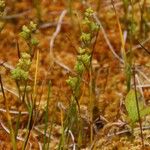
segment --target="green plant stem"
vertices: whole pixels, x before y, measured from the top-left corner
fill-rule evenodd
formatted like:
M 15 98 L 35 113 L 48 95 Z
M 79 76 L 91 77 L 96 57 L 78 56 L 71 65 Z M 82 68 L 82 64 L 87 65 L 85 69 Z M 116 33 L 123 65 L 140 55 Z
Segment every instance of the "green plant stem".
M 71 16 L 72 19 L 72 3 L 73 1 L 72 0 L 68 0 L 68 7 L 69 13 Z
M 33 0 L 34 6 L 36 10 L 36 15 L 39 23 L 43 22 L 42 21 L 41 16 L 41 0 Z
M 23 145 L 22 150 L 25 150 L 29 139 L 30 134 L 32 127 L 32 123 L 33 109 L 33 105 L 31 105 L 29 109 L 29 117 L 27 127 L 26 135 L 25 136 L 25 140 Z
M 147 52 L 150 56 L 150 51 L 143 46 L 140 42 L 139 40 L 138 43 L 141 47 L 142 49 L 143 47 L 143 51 L 144 49 L 146 53 Z
M 18 131 L 20 125 L 20 121 L 21 113 L 19 110 L 19 114 L 17 120 L 15 132 L 15 139 L 17 139 Z
M 64 149 L 65 141 L 65 130 L 64 132 L 65 128 L 63 126 L 62 129 L 62 133 L 59 144 L 57 150 L 63 150 Z
M 127 56 L 127 64 L 126 69 L 127 83 L 127 92 L 129 92 L 131 88 L 131 84 L 132 72 L 132 61 L 133 55 L 132 57 L 133 53 L 132 55 L 133 40 L 133 31 L 134 17 L 134 5 L 132 1 L 130 1 L 132 9 L 132 14 L 131 23 L 130 27 L 131 25 L 131 29 L 129 33 L 129 41 L 130 45 L 129 52 Z
M 51 134 L 53 126 L 53 118 L 52 116 L 52 121 L 50 127 L 49 135 L 48 140 L 47 150 L 49 150 L 50 143 L 51 139 Z
M 143 26 L 145 22 L 144 21 L 144 13 L 146 4 L 146 0 L 144 0 L 143 3 L 142 7 L 140 4 L 140 1 L 139 4 L 141 12 L 141 16 L 140 27 L 140 32 L 142 36 L 143 32 Z
M 93 118 L 93 110 L 94 106 L 93 95 L 93 82 L 92 73 L 92 69 L 91 66 L 89 72 L 90 78 L 89 89 L 90 93 L 89 91 L 90 95 L 90 104 L 89 102 L 90 106 L 89 105 L 90 109 L 90 123 L 91 121 L 90 128 L 90 141 L 92 144 L 93 138 L 93 124 L 92 126 Z
M 44 144 L 43 144 L 43 150 L 45 150 L 46 149 L 47 137 L 46 137 L 47 129 L 48 129 L 48 118 L 50 118 L 48 117 L 49 110 L 48 107 L 49 107 L 50 95 L 51 94 L 51 83 L 49 82 L 49 84 L 48 84 L 48 98 L 47 98 L 46 112 L 45 111 Z M 47 148 L 48 149 L 48 148 Z
M 11 117 L 9 113 L 8 102 L 6 97 L 5 94 L 3 86 L 3 84 L 2 79 L 0 74 L 0 83 L 3 96 L 5 103 L 6 109 L 6 113 L 8 124 L 9 126 L 11 139 L 13 150 L 17 150 L 16 140 L 15 136 L 15 132 L 14 132 L 12 124 Z
M 144 145 L 144 139 L 142 127 L 142 122 L 140 114 L 139 104 L 138 100 L 137 91 L 136 83 L 135 72 L 135 68 L 133 68 L 133 72 L 134 82 L 134 86 L 136 101 L 136 103 L 138 115 L 139 126 L 140 124 L 141 137 L 142 149 L 144 150 L 145 146 Z
M 90 141 L 92 144 L 93 138 L 93 124 L 92 126 L 93 118 L 93 111 L 95 103 L 95 98 L 94 97 L 95 91 L 94 93 L 95 89 L 95 83 L 93 77 L 93 73 L 94 75 L 93 70 L 92 63 L 93 55 L 94 53 L 97 40 L 99 31 L 96 33 L 96 39 L 93 45 L 91 54 L 90 65 L 89 73 L 90 81 L 89 85 L 90 95 L 90 119 L 91 123 L 90 128 L 90 135 L 91 133 L 90 137 Z
M 123 2 L 124 14 L 124 19 L 126 22 L 128 15 L 128 10 L 129 4 L 129 0 L 122 0 Z

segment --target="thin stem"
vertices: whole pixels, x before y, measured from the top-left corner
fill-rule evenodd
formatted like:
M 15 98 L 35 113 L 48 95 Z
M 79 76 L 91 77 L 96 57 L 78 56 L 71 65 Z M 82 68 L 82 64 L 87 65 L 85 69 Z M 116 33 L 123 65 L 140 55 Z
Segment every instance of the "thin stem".
M 13 150 L 17 150 L 16 139 L 15 141 L 16 137 L 15 139 L 15 134 L 13 128 L 10 114 L 9 113 L 8 102 L 6 97 L 5 94 L 3 86 L 2 78 L 0 74 L 0 84 L 3 96 L 5 103 L 6 109 L 6 113 L 7 119 L 9 126 L 11 139 Z
M 143 32 L 144 18 L 144 12 L 146 4 L 146 0 L 144 0 L 142 7 L 139 2 L 139 4 L 141 12 L 141 16 L 140 27 L 140 31 L 141 35 Z
M 34 6 L 36 10 L 36 15 L 39 23 L 43 22 L 42 21 L 41 12 L 41 0 L 34 0 Z
M 138 115 L 139 125 L 140 125 L 141 137 L 142 149 L 144 149 L 145 148 L 144 143 L 144 139 L 142 127 L 142 122 L 140 114 L 139 104 L 138 100 L 137 91 L 136 82 L 135 73 L 135 69 L 133 66 L 133 72 L 134 82 L 134 86 L 136 101 L 136 103 Z
M 141 48 L 143 48 L 150 56 L 150 51 L 148 50 L 138 41 L 139 44 Z
M 48 115 L 49 111 L 48 106 L 49 108 L 49 104 L 51 92 L 51 84 L 49 81 L 48 86 L 48 95 L 46 108 L 45 117 L 45 121 L 44 134 L 44 139 L 43 150 L 47 149 L 46 148 L 46 144 L 48 139 L 47 139 L 46 135 L 48 127 L 48 122 L 49 116 Z
M 90 89 L 90 107 L 89 105 L 90 109 L 90 140 L 92 144 L 93 138 L 93 124 L 92 126 L 93 118 L 93 106 L 94 108 L 93 104 L 94 106 L 93 97 L 93 84 L 92 71 L 92 67 L 90 66 L 89 74 L 90 76 L 89 91 Z
M 27 130 L 24 143 L 22 149 L 23 150 L 25 150 L 28 143 L 29 138 L 32 127 L 32 123 L 33 109 L 33 105 L 31 105 L 29 109 L 29 117 L 27 126 Z

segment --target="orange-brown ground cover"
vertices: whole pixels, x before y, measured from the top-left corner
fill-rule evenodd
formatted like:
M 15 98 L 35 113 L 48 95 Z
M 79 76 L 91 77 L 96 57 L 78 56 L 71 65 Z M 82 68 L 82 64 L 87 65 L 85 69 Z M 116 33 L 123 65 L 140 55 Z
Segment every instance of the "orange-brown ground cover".
M 31 132 L 29 141 L 32 145 L 32 149 L 39 149 L 38 143 L 43 141 L 43 114 L 46 103 L 47 95 L 47 84 L 50 79 L 52 83 L 52 87 L 51 98 L 49 108 L 49 119 L 53 121 L 52 137 L 50 147 L 55 150 L 58 145 L 61 132 L 61 109 L 64 114 L 69 105 L 71 92 L 65 80 L 74 72 L 73 69 L 76 59 L 76 52 L 75 48 L 79 48 L 80 42 L 79 38 L 80 36 L 79 23 L 86 6 L 79 1 L 73 2 L 73 9 L 78 12 L 79 18 L 73 15 L 72 21 L 69 14 L 65 15 L 61 24 L 61 29 L 54 42 L 53 53 L 53 60 L 50 55 L 50 41 L 57 27 L 57 22 L 63 10 L 68 9 L 68 3 L 64 0 L 44 0 L 41 2 L 42 18 L 42 22 L 39 26 L 36 36 L 39 41 L 38 49 L 40 53 L 37 82 L 37 103 L 40 102 L 37 108 L 38 114 L 35 118 L 35 125 Z M 93 63 L 96 70 L 96 82 L 97 96 L 96 94 L 98 112 L 95 116 L 96 120 L 100 115 L 104 118 L 102 121 L 104 126 L 95 133 L 93 143 L 96 149 L 116 149 L 120 150 L 131 149 L 139 149 L 141 142 L 139 129 L 135 134 L 133 140 L 126 134 L 115 135 L 116 132 L 123 131 L 126 129 L 126 124 L 125 115 L 127 113 L 124 107 L 124 101 L 126 90 L 125 78 L 122 64 L 113 54 L 110 49 L 102 31 L 100 30 L 98 37 L 94 54 Z M 26 111 L 26 108 L 23 103 L 18 100 L 14 93 L 17 93 L 15 82 L 11 79 L 10 71 L 16 64 L 18 60 L 17 47 L 17 43 L 18 41 L 20 51 L 25 51 L 27 47 L 26 43 L 18 36 L 22 26 L 28 24 L 31 20 L 36 22 L 37 21 L 35 8 L 30 0 L 22 0 L 20 1 L 6 0 L 6 14 L 11 17 L 4 17 L 6 24 L 0 35 L 0 63 L 4 63 L 0 67 L 0 71 L 5 89 L 5 93 L 9 102 L 9 108 L 18 112 Z M 113 10 L 109 1 L 103 1 L 100 6 L 100 9 L 98 15 L 99 16 L 105 31 L 114 49 L 118 56 L 122 56 L 120 51 L 121 45 L 119 32 Z M 0 94 L 0 123 L 0 149 L 11 150 L 10 136 L 7 132 L 7 128 L 6 112 L 1 110 L 5 110 L 5 105 L 2 94 Z M 85 141 L 89 141 L 83 144 L 83 149 L 90 149 L 90 143 L 88 138 L 89 133 L 88 129 L 89 125 L 88 118 L 88 103 L 87 88 L 83 86 L 83 95 L 80 101 L 81 110 L 81 114 L 85 120 L 84 126 L 87 127 L 86 133 L 87 135 Z M 149 77 L 149 55 L 139 47 L 133 51 L 135 58 L 135 64 L 139 66 L 140 70 Z M 21 116 L 19 133 L 18 136 L 22 138 L 24 134 L 28 116 L 26 114 Z M 30 70 L 31 85 L 32 85 L 35 72 L 35 66 L 36 54 Z M 146 146 L 150 150 L 149 141 L 149 130 L 145 130 L 144 133 Z M 143 88 L 145 99 L 148 105 L 149 99 L 149 88 Z M 122 4 L 115 6 L 122 16 Z M 17 141 L 18 149 L 21 149 L 22 142 L 19 138 Z M 92 8 L 96 9 L 96 1 L 90 1 Z M 148 84 L 149 82 L 141 77 L 140 80 L 143 84 Z M 149 125 L 149 118 L 148 116 L 143 124 Z M 11 113 L 12 120 L 15 120 L 17 114 Z M 149 41 L 145 44 L 149 49 Z M 137 46 L 136 42 L 132 45 Z M 24 15 L 20 13 L 25 12 Z M 116 3 L 120 3 L 117 0 Z M 137 123 L 137 129 L 139 126 Z

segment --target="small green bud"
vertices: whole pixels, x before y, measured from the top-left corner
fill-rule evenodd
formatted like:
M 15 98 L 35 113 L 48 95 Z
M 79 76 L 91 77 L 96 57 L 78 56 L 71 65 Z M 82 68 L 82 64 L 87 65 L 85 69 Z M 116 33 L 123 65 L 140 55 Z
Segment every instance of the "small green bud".
M 83 31 L 80 37 L 80 40 L 85 43 L 87 44 L 90 43 L 91 39 L 91 34 L 89 33 L 85 33 Z
M 94 31 L 92 32 L 97 31 L 99 30 L 99 25 L 94 22 L 91 22 L 90 25 L 91 31 Z
M 31 21 L 29 27 L 30 28 L 32 32 L 36 31 L 37 27 L 37 23 L 36 25 L 33 21 Z
M 30 38 L 30 34 L 27 33 L 23 31 L 22 32 L 21 31 L 19 35 L 24 39 L 27 40 Z
M 68 85 L 73 89 L 71 90 L 75 90 L 78 82 L 78 78 L 76 77 L 71 77 L 70 75 L 68 80 L 66 80 L 66 81 Z
M 24 39 L 27 40 L 30 38 L 30 34 L 26 32 L 22 31 L 22 33 L 21 31 L 19 35 Z
M 90 21 L 88 17 L 85 17 L 82 22 L 84 25 L 89 25 L 90 23 Z
M 21 53 L 21 58 L 26 59 L 30 59 L 31 57 L 28 53 L 24 52 Z
M 31 57 L 29 54 L 24 52 L 25 53 L 21 53 L 21 58 L 20 58 L 18 63 L 17 66 L 18 67 L 24 70 L 24 71 L 28 71 L 30 67 L 31 63 L 30 57 Z
M 77 73 L 82 74 L 84 72 L 85 68 L 84 64 L 80 61 L 77 61 L 77 62 L 74 68 Z
M 27 80 L 28 78 L 28 72 L 23 70 L 18 67 L 17 68 L 11 71 L 12 77 L 16 80 Z
M 19 64 L 18 62 L 17 67 L 19 67 L 24 70 L 27 71 L 29 70 L 31 63 L 31 61 L 29 60 L 19 59 Z
M 37 39 L 33 38 L 31 39 L 31 43 L 33 46 L 37 46 L 39 43 L 39 41 Z
M 29 28 L 25 25 L 23 25 L 22 30 L 22 31 L 27 33 L 30 34 L 31 32 Z
M 86 17 L 91 17 L 92 16 L 94 12 L 91 7 L 90 7 L 86 9 L 85 14 Z
M 24 85 L 23 86 L 20 86 L 20 91 L 23 92 L 26 90 L 26 92 L 30 92 L 32 89 L 31 86 L 28 85 L 26 87 Z M 27 88 L 25 89 L 25 88 Z
M 90 55 L 86 53 L 81 55 L 79 57 L 78 55 L 78 60 L 82 62 L 86 67 L 88 67 L 90 63 L 91 55 Z
M 24 25 L 22 28 L 22 30 L 20 34 L 19 35 L 26 40 L 27 40 L 31 37 L 31 33 L 30 29 L 26 26 Z
M 86 49 L 79 47 L 78 50 L 79 53 L 82 54 L 86 52 Z

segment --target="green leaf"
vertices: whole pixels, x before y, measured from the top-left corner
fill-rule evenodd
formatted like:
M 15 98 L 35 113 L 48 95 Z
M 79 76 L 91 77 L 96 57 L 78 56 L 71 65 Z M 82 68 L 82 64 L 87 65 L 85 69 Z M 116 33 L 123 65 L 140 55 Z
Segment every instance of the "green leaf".
M 142 109 L 140 113 L 140 116 L 143 117 L 149 114 L 150 114 L 150 107 L 145 107 L 147 108 Z
M 138 113 L 136 99 L 136 95 L 134 90 L 132 88 L 128 93 L 125 99 L 125 106 L 127 110 L 129 118 L 130 118 L 132 123 L 136 122 L 136 120 L 137 122 L 139 118 L 138 117 Z M 139 92 L 137 90 L 137 98 L 139 106 L 139 109 L 141 113 L 142 111 L 144 115 L 145 114 L 144 107 L 144 102 L 141 100 L 140 99 L 141 96 Z

